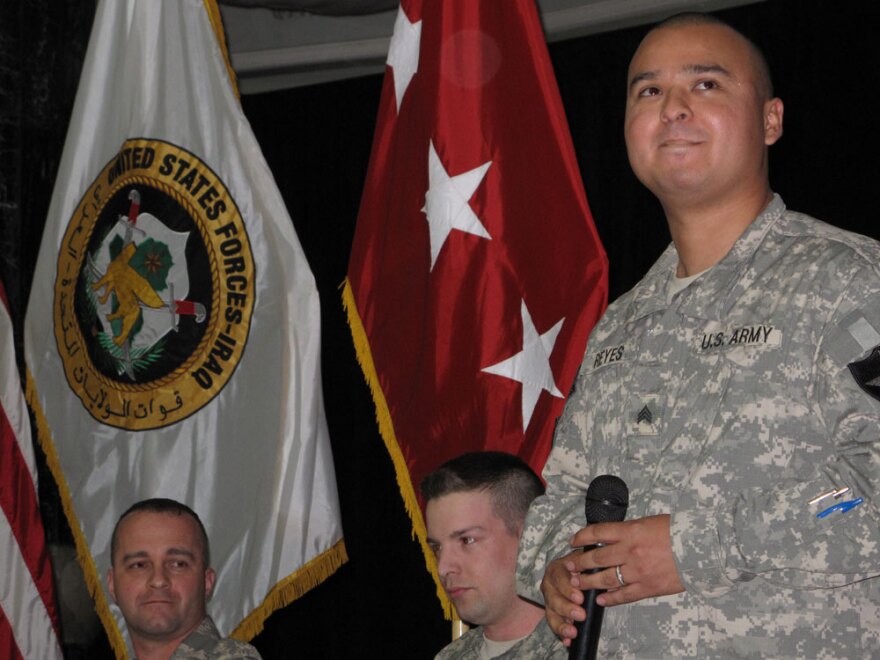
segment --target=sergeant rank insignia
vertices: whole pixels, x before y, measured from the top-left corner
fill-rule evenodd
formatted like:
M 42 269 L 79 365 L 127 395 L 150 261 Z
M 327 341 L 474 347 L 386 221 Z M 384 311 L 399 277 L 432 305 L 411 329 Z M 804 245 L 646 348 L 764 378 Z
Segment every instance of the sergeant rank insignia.
M 59 252 L 54 305 L 54 331 L 67 382 L 92 417 L 107 425 L 136 431 L 168 426 L 195 413 L 215 397 L 228 382 L 242 356 L 247 341 L 254 302 L 254 264 L 244 222 L 234 201 L 220 178 L 195 155 L 166 141 L 139 139 L 126 141 L 85 193 L 70 219 Z

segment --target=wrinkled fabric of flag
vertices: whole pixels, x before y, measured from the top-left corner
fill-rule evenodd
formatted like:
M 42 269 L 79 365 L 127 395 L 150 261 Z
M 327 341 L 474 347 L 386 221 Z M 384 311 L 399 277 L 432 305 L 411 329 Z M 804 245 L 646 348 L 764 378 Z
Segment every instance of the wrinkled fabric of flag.
M 15 356 L 12 321 L 8 312 L 4 287 L 0 281 L 0 657 L 16 660 L 23 658 L 62 659 L 58 630 L 58 621 L 50 561 L 39 509 L 36 466 L 29 419 Z
M 502 450 L 522 456 L 539 474 L 549 452 L 555 420 L 560 414 L 583 354 L 588 334 L 607 302 L 607 260 L 593 223 L 534 1 L 480 2 L 457 1 L 441 2 L 401 2 L 390 47 L 372 154 L 358 219 L 344 294 L 357 353 L 374 396 L 380 430 L 395 464 L 398 481 L 418 536 L 424 541 L 424 526 L 416 493 L 421 479 L 439 464 L 468 450 Z
M 118 516 L 134 502 L 149 497 L 170 497 L 187 503 L 202 517 L 209 536 L 217 584 L 208 609 L 222 634 L 248 639 L 258 632 L 269 614 L 322 581 L 346 560 L 321 384 L 319 302 L 314 280 L 281 197 L 239 104 L 227 61 L 216 3 L 199 0 L 116 0 L 99 4 L 38 259 L 25 330 L 29 396 L 97 607 L 118 653 L 124 646 L 121 614 L 110 606 L 104 577 L 109 566 L 110 535 Z

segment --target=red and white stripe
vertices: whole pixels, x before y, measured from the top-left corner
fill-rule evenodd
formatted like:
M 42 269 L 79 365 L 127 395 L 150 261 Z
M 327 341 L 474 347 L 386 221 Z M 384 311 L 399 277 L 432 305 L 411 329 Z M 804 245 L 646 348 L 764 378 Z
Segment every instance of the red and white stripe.
M 0 508 L 3 512 L 0 516 L 0 658 L 62 658 L 58 632 L 57 617 L 50 563 L 38 503 L 36 470 L 28 415 L 15 358 L 12 324 L 7 307 L 5 292 L 0 281 Z

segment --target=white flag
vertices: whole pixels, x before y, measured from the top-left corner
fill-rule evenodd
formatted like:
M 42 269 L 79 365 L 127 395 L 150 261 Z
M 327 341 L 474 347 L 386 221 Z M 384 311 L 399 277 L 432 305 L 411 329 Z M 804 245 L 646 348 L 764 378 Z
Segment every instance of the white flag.
M 266 616 L 324 579 L 346 560 L 321 386 L 319 304 L 313 278 L 277 188 L 239 104 L 229 72 L 216 5 L 212 0 L 102 0 L 99 5 L 45 228 L 26 319 L 26 359 L 30 374 L 29 395 L 84 565 L 86 576 L 117 653 L 123 648 L 121 613 L 109 608 L 105 582 L 112 525 L 135 500 L 168 496 L 190 505 L 205 522 L 218 581 L 209 609 L 221 632 L 246 639 L 260 630 Z

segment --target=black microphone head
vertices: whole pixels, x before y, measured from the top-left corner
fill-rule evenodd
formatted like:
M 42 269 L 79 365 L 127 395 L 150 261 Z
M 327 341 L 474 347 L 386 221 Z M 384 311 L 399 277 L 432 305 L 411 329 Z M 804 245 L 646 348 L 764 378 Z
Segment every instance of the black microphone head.
M 602 475 L 593 479 L 590 483 L 586 493 L 585 508 L 586 520 L 588 524 L 603 522 L 618 522 L 624 520 L 628 505 L 628 488 L 623 480 L 613 475 Z

